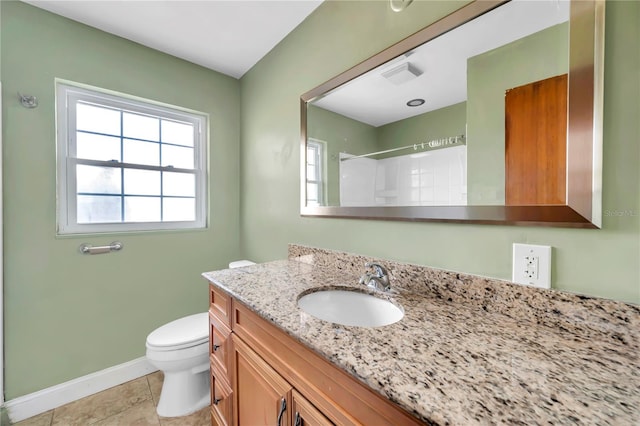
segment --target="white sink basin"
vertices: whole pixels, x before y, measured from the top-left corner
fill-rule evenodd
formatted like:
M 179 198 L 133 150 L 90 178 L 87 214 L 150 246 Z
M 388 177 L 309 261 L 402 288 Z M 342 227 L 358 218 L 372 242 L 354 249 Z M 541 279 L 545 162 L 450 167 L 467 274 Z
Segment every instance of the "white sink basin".
M 403 318 L 404 312 L 398 307 L 389 301 L 361 292 L 330 289 L 332 290 L 322 290 L 307 294 L 299 298 L 298 305 L 305 312 L 317 318 L 334 323 L 350 326 L 377 327 L 392 324 Z

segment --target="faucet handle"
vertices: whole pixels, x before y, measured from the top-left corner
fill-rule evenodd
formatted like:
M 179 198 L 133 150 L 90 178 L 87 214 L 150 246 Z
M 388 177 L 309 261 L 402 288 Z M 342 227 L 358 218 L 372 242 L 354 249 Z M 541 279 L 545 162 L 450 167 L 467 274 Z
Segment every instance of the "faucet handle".
M 388 274 L 387 270 L 381 265 L 377 263 L 371 262 L 367 262 L 366 264 L 365 262 L 365 267 L 370 268 L 374 268 L 378 277 L 381 278 L 387 276 Z

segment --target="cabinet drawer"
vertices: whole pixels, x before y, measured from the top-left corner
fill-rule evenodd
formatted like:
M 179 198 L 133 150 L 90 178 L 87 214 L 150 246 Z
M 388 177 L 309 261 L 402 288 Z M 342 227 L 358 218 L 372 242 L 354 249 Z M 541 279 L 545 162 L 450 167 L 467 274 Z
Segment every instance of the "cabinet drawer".
M 209 310 L 216 318 L 230 329 L 231 327 L 231 320 L 230 316 L 231 312 L 231 297 L 212 284 L 209 285 L 210 289 L 209 293 L 210 297 L 210 306 Z
M 210 336 L 209 343 L 210 347 L 211 361 L 224 376 L 228 378 L 229 368 L 229 352 L 230 338 L 231 331 L 224 325 L 219 322 L 216 317 L 210 314 Z
M 231 387 L 226 379 L 217 374 L 212 373 L 211 378 L 211 412 L 212 424 L 222 426 L 228 426 L 232 424 L 232 406 L 233 400 Z

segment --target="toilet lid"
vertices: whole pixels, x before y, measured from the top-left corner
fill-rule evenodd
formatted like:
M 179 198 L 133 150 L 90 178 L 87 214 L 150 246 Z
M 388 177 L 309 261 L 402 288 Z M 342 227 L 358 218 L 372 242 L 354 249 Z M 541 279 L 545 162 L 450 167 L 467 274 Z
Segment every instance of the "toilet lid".
M 209 335 L 209 327 L 208 312 L 188 316 L 175 320 L 160 327 L 149 334 L 147 338 L 147 346 L 152 346 L 159 349 L 166 348 L 184 348 L 197 345 L 208 341 Z

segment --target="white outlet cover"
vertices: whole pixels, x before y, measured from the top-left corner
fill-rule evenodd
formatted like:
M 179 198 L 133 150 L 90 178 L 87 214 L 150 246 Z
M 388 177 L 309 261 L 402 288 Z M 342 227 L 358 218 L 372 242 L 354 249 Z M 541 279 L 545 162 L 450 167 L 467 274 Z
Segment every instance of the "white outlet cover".
M 515 243 L 513 245 L 512 272 L 512 281 L 516 283 L 535 286 L 542 288 L 551 288 L 551 246 L 535 245 Z M 537 258 L 537 278 L 527 277 L 527 257 L 533 257 Z

